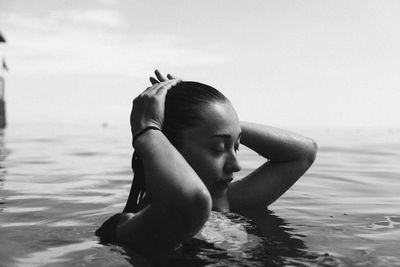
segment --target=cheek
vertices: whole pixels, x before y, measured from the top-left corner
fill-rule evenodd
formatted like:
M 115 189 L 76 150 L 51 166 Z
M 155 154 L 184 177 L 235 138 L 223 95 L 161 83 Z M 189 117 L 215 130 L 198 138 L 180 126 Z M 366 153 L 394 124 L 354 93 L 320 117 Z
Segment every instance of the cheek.
M 204 153 L 197 153 L 188 159 L 187 158 L 188 162 L 196 172 L 205 184 L 211 183 L 220 177 L 222 172 L 222 167 L 219 159 L 211 156 L 206 153 L 202 152 Z

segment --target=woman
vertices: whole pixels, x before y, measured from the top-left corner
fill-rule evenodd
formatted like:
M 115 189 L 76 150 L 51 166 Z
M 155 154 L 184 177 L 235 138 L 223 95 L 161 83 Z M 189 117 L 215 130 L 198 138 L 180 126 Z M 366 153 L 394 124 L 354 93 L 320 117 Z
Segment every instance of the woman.
M 131 190 L 124 212 L 113 216 L 95 233 L 101 237 L 127 244 L 145 255 L 168 253 L 198 233 L 209 217 L 212 210 L 242 214 L 245 210 L 265 207 L 275 201 L 299 179 L 311 165 L 315 159 L 317 148 L 313 140 L 272 127 L 239 121 L 237 114 L 227 98 L 210 86 L 194 82 L 183 82 L 169 75 L 165 78 L 160 72 L 155 71 L 156 78 L 151 77 L 152 86 L 148 88 L 134 100 L 131 116 L 131 126 L 135 151 L 132 161 L 135 174 Z M 247 176 L 236 180 L 233 175 L 241 169 L 237 156 L 240 143 L 253 150 L 268 160 L 262 165 Z

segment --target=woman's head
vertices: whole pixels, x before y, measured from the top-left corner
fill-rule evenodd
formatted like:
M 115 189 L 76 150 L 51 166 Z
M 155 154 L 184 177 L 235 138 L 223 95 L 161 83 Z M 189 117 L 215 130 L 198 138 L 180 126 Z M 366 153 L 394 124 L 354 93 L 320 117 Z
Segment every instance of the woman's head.
M 213 87 L 197 82 L 181 82 L 169 90 L 166 96 L 163 132 L 173 145 L 179 150 L 182 146 L 183 133 L 187 130 L 201 124 L 204 119 L 204 112 L 210 104 L 217 103 L 229 103 L 228 99 L 221 93 Z
M 169 90 L 166 96 L 164 120 L 162 129 L 163 133 L 194 169 L 210 191 L 212 197 L 217 197 L 225 193 L 228 186 L 233 177 L 233 173 L 241 169 L 236 157 L 236 153 L 240 140 L 240 126 L 236 113 L 227 98 L 217 90 L 207 85 L 195 82 L 182 82 Z M 139 156 L 133 155 L 132 164 L 135 174 L 125 213 L 131 211 L 135 212 L 143 208 L 138 205 L 145 193 L 145 182 L 143 166 Z

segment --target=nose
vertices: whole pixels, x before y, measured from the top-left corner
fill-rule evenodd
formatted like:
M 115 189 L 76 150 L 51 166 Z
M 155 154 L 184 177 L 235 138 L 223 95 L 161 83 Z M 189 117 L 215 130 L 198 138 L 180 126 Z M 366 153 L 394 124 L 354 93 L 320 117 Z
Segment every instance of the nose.
M 241 166 L 239 162 L 236 154 L 231 154 L 229 158 L 227 160 L 225 164 L 224 169 L 227 172 L 231 172 L 229 173 L 237 172 L 241 170 Z

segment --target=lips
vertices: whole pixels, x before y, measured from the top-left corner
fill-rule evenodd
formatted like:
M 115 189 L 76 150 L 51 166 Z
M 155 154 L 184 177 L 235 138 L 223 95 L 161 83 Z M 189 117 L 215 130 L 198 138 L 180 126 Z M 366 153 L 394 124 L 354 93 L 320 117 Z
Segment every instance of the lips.
M 216 183 L 222 185 L 226 185 L 230 183 L 235 178 L 231 177 L 227 177 L 229 178 L 224 178 L 217 181 Z

